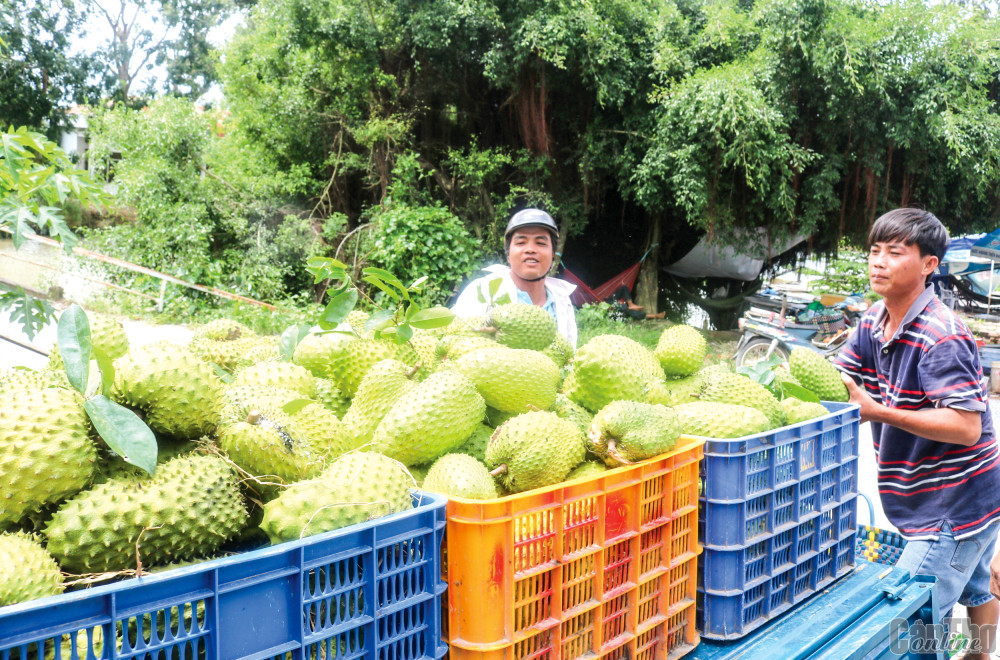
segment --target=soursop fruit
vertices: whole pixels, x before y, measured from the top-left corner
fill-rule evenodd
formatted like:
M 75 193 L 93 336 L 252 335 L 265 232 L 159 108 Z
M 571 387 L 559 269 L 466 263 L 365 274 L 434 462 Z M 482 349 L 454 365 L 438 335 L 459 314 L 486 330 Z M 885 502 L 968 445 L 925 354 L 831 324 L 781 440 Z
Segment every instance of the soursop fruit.
M 656 348 L 654 352 L 660 363 L 665 374 L 669 377 L 679 377 L 692 375 L 702 368 L 707 352 L 708 345 L 704 336 L 696 329 L 688 325 L 676 325 L 666 329 L 661 335 Z
M 368 337 L 372 334 L 366 330 L 365 326 L 371 316 L 371 313 L 361 310 L 353 310 L 346 316 L 345 323 L 360 337 Z
M 492 334 L 496 341 L 511 348 L 543 351 L 554 341 L 557 330 L 555 319 L 541 307 L 522 303 L 509 303 L 492 307 L 487 315 L 486 322 L 479 331 Z
M 513 417 L 497 429 L 487 447 L 486 456 L 486 466 L 507 492 L 517 493 L 561 482 L 571 470 L 584 460 L 586 436 L 574 423 L 562 419 L 554 413 L 546 411 L 533 411 Z
M 355 446 L 360 446 L 370 442 L 379 424 L 398 399 L 413 388 L 416 383 L 413 379 L 413 369 L 397 360 L 389 359 L 378 362 L 372 366 L 363 378 L 347 412 L 342 419 L 345 429 Z
M 294 484 L 265 506 L 261 527 L 274 544 L 344 527 L 412 508 L 412 499 L 408 490 L 414 486 L 410 473 L 395 460 L 374 452 L 351 452 L 335 460 L 322 472 L 314 478 Z
M 421 489 L 428 491 L 443 494 L 447 496 L 481 500 L 494 499 L 499 496 L 493 479 L 483 463 L 471 456 L 459 453 L 451 453 L 440 457 L 433 463 L 422 482 Z
M 655 384 L 662 384 L 665 380 L 664 373 L 655 355 L 644 346 L 629 338 L 617 335 L 599 335 L 589 341 L 577 351 L 573 359 L 573 371 L 563 384 L 564 393 L 572 400 L 594 413 L 615 400 L 643 401 L 648 390 Z
M 488 425 L 496 428 L 500 426 L 508 420 L 522 413 L 502 411 L 492 407 L 486 406 L 484 417 L 484 422 Z
M 571 481 L 577 479 L 591 478 L 602 474 L 610 470 L 602 461 L 586 460 L 575 468 L 566 476 L 565 481 Z
M 486 348 L 494 348 L 501 346 L 492 338 L 474 335 L 447 334 L 439 338 L 435 350 L 436 364 L 448 363 L 470 352 Z
M 741 405 L 701 401 L 677 405 L 674 410 L 678 417 L 682 434 L 722 439 L 736 438 L 764 432 L 770 429 L 770 423 L 766 415 L 758 409 Z
M 324 439 L 317 438 L 295 416 L 274 408 L 250 408 L 244 419 L 220 427 L 218 431 L 218 443 L 221 448 L 235 464 L 258 480 L 261 486 L 287 484 L 315 476 L 321 472 L 332 454 L 340 453 Z M 273 495 L 273 489 L 264 488 L 265 496 Z
M 30 514 L 77 493 L 91 481 L 97 462 L 97 449 L 90 437 L 91 425 L 83 406 L 83 400 L 75 391 L 61 388 L 45 388 L 33 391 L 13 389 L 0 396 L 0 490 L 0 528 L 17 523 Z
M 490 439 L 495 430 L 494 428 L 483 424 L 479 424 L 468 438 L 452 452 L 454 453 L 466 454 L 475 458 L 481 462 L 485 462 L 485 453 Z
M 333 381 L 326 378 L 314 377 L 312 387 L 309 393 L 309 397 L 318 401 L 328 409 L 342 419 L 347 412 L 351 404 L 351 399 L 342 394 Z
M 314 380 L 312 373 L 304 367 L 286 362 L 262 362 L 248 367 L 238 372 L 234 380 L 233 384 L 237 386 L 264 387 L 279 387 L 293 390 L 307 397 L 311 394 Z
M 329 378 L 335 382 L 340 390 L 345 396 L 353 398 L 363 377 L 374 364 L 386 359 L 394 359 L 401 347 L 394 343 L 386 340 L 368 339 L 358 339 L 345 345 L 341 356 L 332 363 Z
M 189 345 L 190 352 L 203 361 L 217 365 L 223 369 L 232 372 L 253 363 L 247 356 L 259 348 L 259 340 L 255 337 L 242 337 L 234 340 L 216 340 L 205 338 L 194 338 Z
M 570 343 L 566 337 L 559 332 L 557 332 L 553 341 L 549 346 L 541 351 L 548 356 L 555 362 L 558 367 L 564 367 L 574 355 L 574 348 Z
M 355 336 L 349 334 L 337 332 L 325 332 L 306 335 L 297 345 L 293 354 L 292 362 L 308 369 L 317 377 L 330 378 L 335 362 L 339 362 L 347 345 L 357 340 Z
M 254 336 L 255 333 L 245 325 L 237 321 L 229 319 L 215 319 L 198 328 L 194 333 L 193 339 L 207 339 L 215 341 L 233 341 L 242 338 Z
M 254 409 L 280 409 L 290 403 L 304 398 L 302 394 L 293 390 L 277 387 L 236 386 L 230 385 L 223 388 L 220 397 L 222 403 L 219 426 L 223 426 L 244 420 L 249 412 Z
M 631 464 L 670 451 L 676 443 L 681 432 L 678 416 L 673 409 L 662 405 L 628 401 L 616 401 L 607 405 L 595 415 L 588 433 L 589 450 L 600 457 L 610 467 Z
M 829 411 L 819 403 L 803 401 L 793 397 L 787 397 L 779 402 L 786 416 L 786 423 L 789 425 L 795 424 L 829 414 Z
M 704 376 L 701 372 L 697 372 L 692 375 L 675 379 L 669 379 L 662 383 L 657 383 L 647 391 L 644 401 L 648 403 L 657 403 L 671 407 L 685 403 L 696 401 L 704 382 Z
M 421 488 L 424 480 L 431 466 L 428 464 L 415 466 L 408 466 L 407 469 L 413 480 L 416 487 Z
M 784 414 L 777 400 L 771 392 L 758 383 L 743 375 L 734 373 L 713 373 L 707 377 L 699 396 L 700 401 L 704 401 L 742 405 L 758 409 L 767 416 L 771 428 L 777 428 L 785 424 Z
M 372 445 L 375 451 L 385 454 L 408 465 L 427 463 L 461 445 L 482 421 L 486 405 L 471 380 L 459 373 L 452 371 L 440 371 L 431 375 L 397 400 L 382 419 L 372 436 Z
M 554 403 L 549 409 L 551 412 L 555 412 L 558 416 L 577 425 L 585 433 L 589 430 L 593 417 L 591 413 L 571 400 L 563 394 L 557 394 Z
M 843 402 L 849 401 L 849 396 L 847 388 L 841 378 L 840 373 L 830 362 L 812 350 L 805 348 L 794 348 L 789 355 L 789 369 L 802 386 L 811 391 L 819 398 L 826 401 Z
M 184 439 L 195 439 L 212 432 L 218 423 L 223 384 L 210 365 L 204 362 L 182 347 L 157 345 L 131 351 L 115 363 L 115 379 L 112 395 L 115 400 L 144 412 L 146 422 L 152 430 L 173 437 Z
M 534 409 L 546 410 L 554 403 L 560 374 L 558 366 L 549 358 L 540 352 L 522 349 L 513 349 L 502 347 L 482 349 L 468 353 L 453 361 L 449 366 L 470 379 L 488 406 L 504 412 L 521 413 Z
M 49 387 L 56 387 L 66 389 L 71 388 L 64 371 L 55 371 L 48 369 L 37 371 L 19 368 L 0 371 L 0 394 L 12 391 L 34 391 Z
M 153 477 L 114 479 L 83 492 L 66 501 L 53 516 L 45 530 L 49 551 L 64 570 L 79 573 L 107 572 L 135 568 L 138 560 L 146 567 L 204 556 L 213 552 L 243 528 L 247 515 L 236 477 L 228 463 L 222 457 L 206 455 L 186 455 L 171 460 L 159 467 Z
M 128 339 L 122 324 L 115 319 L 99 314 L 87 313 L 90 330 L 92 347 L 99 350 L 110 359 L 114 360 L 126 354 L 129 347 Z M 64 364 L 56 344 L 51 351 L 47 368 L 59 372 L 63 371 Z
M 64 589 L 64 580 L 56 561 L 46 550 L 35 536 L 19 532 L 9 533 L 0 533 L 0 607 L 62 593 Z

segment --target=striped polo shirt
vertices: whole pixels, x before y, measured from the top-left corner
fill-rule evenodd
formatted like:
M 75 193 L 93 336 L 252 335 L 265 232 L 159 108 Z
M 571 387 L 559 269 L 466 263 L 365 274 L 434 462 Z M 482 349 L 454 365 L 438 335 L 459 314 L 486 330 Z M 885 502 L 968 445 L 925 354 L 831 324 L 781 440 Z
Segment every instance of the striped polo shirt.
M 912 304 L 892 339 L 883 335 L 886 312 L 883 302 L 876 303 L 863 317 L 834 364 L 864 386 L 870 396 L 888 407 L 908 410 L 947 407 L 981 413 L 982 436 L 972 447 L 928 440 L 886 424 L 871 423 L 878 466 L 878 488 L 883 508 L 889 520 L 907 539 L 937 539 L 943 524 L 948 521 L 957 539 L 970 535 L 1000 517 L 1000 459 L 988 402 L 987 386 L 975 341 L 968 327 L 935 296 L 930 286 Z

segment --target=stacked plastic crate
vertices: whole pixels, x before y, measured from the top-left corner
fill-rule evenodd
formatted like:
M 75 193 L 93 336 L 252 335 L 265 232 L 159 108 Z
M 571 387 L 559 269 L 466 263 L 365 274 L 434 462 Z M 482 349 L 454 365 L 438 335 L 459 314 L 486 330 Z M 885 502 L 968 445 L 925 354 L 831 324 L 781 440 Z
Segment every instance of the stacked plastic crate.
M 859 436 L 859 417 L 857 405 L 827 402 L 828 415 L 769 432 L 731 440 L 705 440 L 698 536 L 704 550 L 698 573 L 698 629 L 704 638 L 724 640 L 739 638 L 784 612 L 847 572 L 855 564 L 854 545 L 857 515 Z

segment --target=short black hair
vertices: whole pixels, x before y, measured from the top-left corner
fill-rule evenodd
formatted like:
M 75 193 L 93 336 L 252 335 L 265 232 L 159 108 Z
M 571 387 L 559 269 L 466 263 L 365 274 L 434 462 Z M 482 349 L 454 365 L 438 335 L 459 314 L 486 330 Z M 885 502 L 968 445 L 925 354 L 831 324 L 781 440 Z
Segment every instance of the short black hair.
M 939 261 L 943 258 L 949 243 L 949 236 L 947 230 L 938 218 L 928 211 L 914 208 L 900 208 L 885 213 L 876 220 L 869 233 L 867 244 L 869 250 L 874 244 L 901 241 L 906 245 L 917 244 L 921 257 L 932 255 L 937 257 Z

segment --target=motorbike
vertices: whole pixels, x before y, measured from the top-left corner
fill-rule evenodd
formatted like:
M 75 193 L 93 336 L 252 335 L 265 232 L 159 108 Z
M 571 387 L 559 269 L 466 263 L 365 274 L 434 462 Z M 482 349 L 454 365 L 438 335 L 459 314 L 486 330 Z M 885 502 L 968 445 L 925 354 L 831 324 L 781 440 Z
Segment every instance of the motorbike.
M 856 325 L 857 321 L 868 307 L 867 300 L 857 296 L 850 296 L 830 307 L 825 307 L 816 303 L 791 303 L 785 293 L 768 295 L 759 301 L 761 305 L 752 304 L 737 324 L 742 333 L 736 348 L 734 362 L 737 367 L 748 366 L 777 354 L 785 362 L 794 348 L 803 347 L 816 352 L 828 359 L 832 359 L 837 355 Z M 775 311 L 772 304 L 775 299 L 780 300 L 780 307 Z

